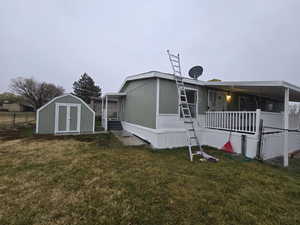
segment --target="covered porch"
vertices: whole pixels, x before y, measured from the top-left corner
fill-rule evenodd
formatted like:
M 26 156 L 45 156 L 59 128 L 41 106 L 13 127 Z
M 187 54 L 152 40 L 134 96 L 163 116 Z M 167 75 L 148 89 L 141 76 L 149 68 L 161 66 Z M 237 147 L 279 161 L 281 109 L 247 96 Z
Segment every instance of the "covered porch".
M 205 116 L 205 128 L 210 129 L 222 130 L 232 132 L 242 133 L 256 137 L 258 141 L 258 149 L 260 146 L 262 153 L 262 157 L 275 157 L 282 154 L 284 161 L 284 166 L 288 166 L 288 154 L 293 151 L 300 149 L 300 113 L 290 113 L 289 106 L 290 102 L 300 102 L 300 88 L 286 82 L 281 81 L 270 82 L 208 82 L 208 87 L 216 92 L 223 93 L 224 101 L 224 106 L 220 100 L 215 108 L 209 108 Z
M 122 130 L 121 119 L 121 115 L 123 107 L 122 100 L 126 97 L 126 93 L 106 93 L 102 98 L 102 107 L 101 109 L 102 113 L 101 124 L 105 131 L 114 129 L 118 130 Z

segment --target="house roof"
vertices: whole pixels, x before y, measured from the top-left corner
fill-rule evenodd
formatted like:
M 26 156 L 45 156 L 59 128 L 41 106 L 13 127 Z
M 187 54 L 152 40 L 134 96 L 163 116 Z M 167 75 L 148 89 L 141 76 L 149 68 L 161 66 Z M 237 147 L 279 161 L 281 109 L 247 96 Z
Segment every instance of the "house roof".
M 290 101 L 295 101 L 300 102 L 300 87 L 284 81 L 207 81 L 195 80 L 184 76 L 183 81 L 185 83 L 208 87 L 221 89 L 226 91 L 239 92 L 250 94 L 252 94 L 274 98 L 282 100 L 284 97 L 284 89 L 289 87 L 290 91 Z M 126 77 L 119 90 L 119 94 L 120 93 L 125 84 L 129 81 L 142 79 L 153 78 L 160 78 L 165 79 L 174 80 L 173 74 L 156 71 L 150 71 L 148 72 L 134 75 Z
M 121 91 L 125 84 L 129 81 L 142 79 L 153 78 L 159 78 L 171 80 L 174 80 L 174 75 L 169 73 L 166 73 L 158 71 L 149 71 L 149 72 L 128 76 L 126 77 L 119 90 L 119 92 Z M 184 77 L 183 80 L 183 82 L 191 84 L 200 85 L 204 85 L 205 82 L 200 80 L 197 80 L 186 77 Z

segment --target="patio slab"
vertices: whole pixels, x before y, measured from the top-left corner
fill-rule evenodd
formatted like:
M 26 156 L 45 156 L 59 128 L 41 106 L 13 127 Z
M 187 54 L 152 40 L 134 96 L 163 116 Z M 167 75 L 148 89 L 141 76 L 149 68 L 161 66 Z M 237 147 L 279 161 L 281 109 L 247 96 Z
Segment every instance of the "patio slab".
M 147 143 L 141 139 L 135 136 L 131 133 L 124 130 L 119 130 L 121 131 L 115 130 L 117 131 L 111 131 L 122 143 L 123 145 L 128 146 L 141 146 L 149 144 Z

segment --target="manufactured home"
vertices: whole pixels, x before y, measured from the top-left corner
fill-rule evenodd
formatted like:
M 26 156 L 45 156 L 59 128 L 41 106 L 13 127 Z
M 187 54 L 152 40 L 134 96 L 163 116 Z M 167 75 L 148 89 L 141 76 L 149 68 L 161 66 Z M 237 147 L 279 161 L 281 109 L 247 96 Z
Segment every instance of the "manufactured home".
M 223 146 L 230 136 L 235 152 L 244 154 L 248 157 L 253 158 L 257 156 L 266 159 L 283 155 L 283 149 L 287 149 L 289 153 L 300 149 L 300 132 L 296 132 L 300 127 L 300 121 L 299 114 L 289 115 L 288 110 L 289 101 L 300 102 L 300 87 L 283 81 L 244 81 L 224 82 L 220 81 L 214 82 L 204 81 L 187 78 L 183 78 L 189 107 L 196 127 L 198 137 L 202 144 L 219 148 Z M 182 116 L 178 106 L 178 92 L 173 75 L 156 71 L 149 72 L 127 77 L 117 93 L 106 93 L 102 98 L 102 124 L 105 130 L 109 129 L 111 123 L 120 123 L 123 129 L 149 142 L 153 148 L 159 149 L 180 147 L 188 145 Z M 117 102 L 117 107 L 114 108 L 115 112 L 110 112 L 109 101 Z M 114 115 L 113 119 L 108 115 Z

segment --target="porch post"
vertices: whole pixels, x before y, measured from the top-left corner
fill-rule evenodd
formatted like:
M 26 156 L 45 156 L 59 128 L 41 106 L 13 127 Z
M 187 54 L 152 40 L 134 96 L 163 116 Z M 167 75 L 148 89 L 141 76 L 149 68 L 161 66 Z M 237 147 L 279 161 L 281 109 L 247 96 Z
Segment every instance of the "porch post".
M 284 167 L 287 167 L 288 165 L 288 138 L 289 120 L 289 88 L 285 88 L 284 101 L 284 130 L 285 128 L 284 135 L 284 155 L 283 153 L 284 159 Z
M 101 123 L 102 127 L 104 127 L 104 123 L 103 125 L 104 120 L 103 115 L 104 117 L 104 111 L 103 113 L 104 105 L 104 99 L 102 96 L 101 101 Z
M 260 120 L 261 116 L 261 109 L 256 109 L 256 129 L 255 134 L 258 135 L 259 133 Z
M 105 110 L 106 108 L 105 113 L 106 114 L 105 117 L 106 119 L 105 124 L 106 122 L 105 127 L 105 131 L 107 131 L 108 127 L 108 96 L 106 96 L 106 106 Z

